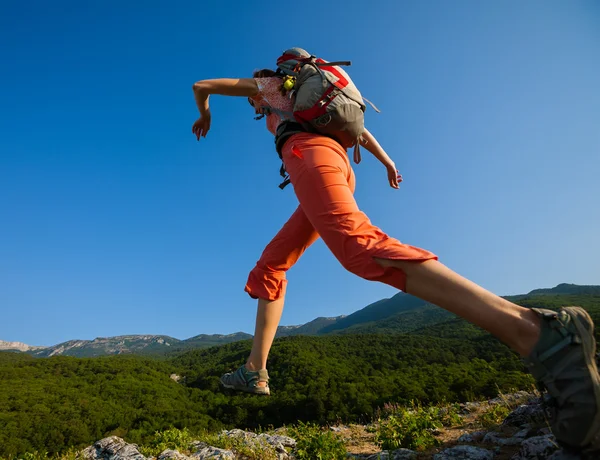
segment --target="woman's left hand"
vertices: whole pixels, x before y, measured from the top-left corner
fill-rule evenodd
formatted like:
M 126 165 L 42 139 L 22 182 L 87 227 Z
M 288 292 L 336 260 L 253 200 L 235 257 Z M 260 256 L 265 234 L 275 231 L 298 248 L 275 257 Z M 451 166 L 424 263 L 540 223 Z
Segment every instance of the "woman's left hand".
M 401 173 L 400 175 L 396 167 L 393 163 L 387 166 L 386 165 L 388 180 L 391 187 L 397 189 L 399 188 L 399 184 L 403 179 Z

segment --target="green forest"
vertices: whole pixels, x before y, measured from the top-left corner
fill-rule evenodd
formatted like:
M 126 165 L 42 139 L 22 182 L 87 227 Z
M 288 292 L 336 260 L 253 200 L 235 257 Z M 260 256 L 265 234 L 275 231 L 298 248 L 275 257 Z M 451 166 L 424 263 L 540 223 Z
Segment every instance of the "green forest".
M 368 332 L 284 337 L 276 339 L 269 360 L 272 396 L 262 397 L 232 393 L 219 387 L 218 376 L 244 363 L 252 342 L 246 340 L 214 347 L 181 352 L 162 358 L 134 355 L 87 358 L 60 356 L 37 358 L 24 353 L 2 352 L 0 359 L 0 458 L 10 458 L 26 452 L 45 451 L 51 454 L 63 452 L 70 447 L 84 447 L 108 435 L 118 435 L 129 442 L 144 443 L 158 430 L 187 427 L 191 432 L 214 431 L 225 428 L 257 429 L 305 421 L 328 423 L 370 421 L 377 409 L 390 402 L 405 404 L 415 401 L 425 403 L 465 401 L 496 396 L 499 392 L 531 388 L 534 382 L 524 371 L 520 359 L 506 347 L 485 332 L 451 315 L 440 320 L 438 313 L 415 313 L 415 326 L 411 332 L 398 333 L 388 321 L 382 333 L 373 322 L 366 328 Z M 548 295 L 515 297 L 519 304 L 557 309 L 563 305 L 582 305 L 600 324 L 600 295 Z M 427 325 L 425 321 L 430 316 L 437 321 Z M 169 377 L 174 373 L 181 377 L 178 382 Z

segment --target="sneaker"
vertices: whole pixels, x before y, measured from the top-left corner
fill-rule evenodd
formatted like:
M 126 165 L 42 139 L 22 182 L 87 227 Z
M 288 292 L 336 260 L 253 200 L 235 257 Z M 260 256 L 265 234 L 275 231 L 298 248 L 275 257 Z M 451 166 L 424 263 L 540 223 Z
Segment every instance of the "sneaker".
M 574 449 L 585 453 L 600 452 L 600 378 L 596 362 L 596 342 L 594 338 L 594 324 L 588 313 L 580 307 L 565 307 L 558 312 L 542 309 L 533 309 L 541 318 L 541 333 L 540 338 L 530 356 L 525 359 L 525 363 L 539 384 L 548 391 L 554 410 L 550 418 L 550 424 L 554 435 L 559 444 L 568 449 Z
M 250 371 L 243 365 L 233 372 L 224 374 L 220 379 L 222 386 L 229 389 L 262 395 L 270 395 L 270 392 L 268 384 L 269 379 L 267 370 L 263 369 L 256 371 Z M 266 382 L 266 386 L 259 386 L 258 382 Z

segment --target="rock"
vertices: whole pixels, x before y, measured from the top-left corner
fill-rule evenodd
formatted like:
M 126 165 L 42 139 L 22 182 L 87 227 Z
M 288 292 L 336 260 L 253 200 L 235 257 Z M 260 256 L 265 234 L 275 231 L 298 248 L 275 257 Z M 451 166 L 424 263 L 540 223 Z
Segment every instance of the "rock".
M 488 432 L 483 439 L 483 443 L 489 443 L 501 446 L 505 446 L 518 445 L 523 442 L 523 438 L 519 437 L 515 437 L 505 438 L 499 433 L 495 432 Z
M 583 460 L 581 459 L 585 458 L 578 454 L 570 452 L 564 450 L 560 450 L 552 454 L 549 458 L 548 456 L 548 460 Z
M 190 445 L 190 449 L 193 451 L 198 451 L 206 447 L 208 447 L 208 445 L 206 442 L 196 441 L 192 441 Z
M 514 437 L 517 438 L 524 438 L 528 437 L 531 430 L 531 425 L 527 424 L 523 426 L 521 430 L 520 430 L 512 436 Z
M 533 394 L 525 391 L 519 391 L 513 394 L 509 394 L 489 400 L 489 404 L 500 404 L 513 403 L 519 401 L 533 401 L 536 399 Z
M 433 460 L 492 460 L 494 456 L 494 453 L 488 450 L 482 448 L 470 446 L 465 446 L 463 445 L 443 450 L 443 451 L 433 456 Z
M 296 440 L 290 437 L 281 435 L 273 435 L 264 433 L 259 435 L 258 434 L 258 438 L 264 439 L 267 443 L 277 448 L 280 446 L 284 447 L 295 448 L 296 446 Z
M 160 453 L 158 457 L 158 460 L 186 460 L 191 458 L 187 456 L 182 454 L 176 450 L 172 450 L 168 449 Z
M 470 412 L 474 411 L 481 407 L 484 403 L 478 402 L 466 402 L 464 405 L 464 407 L 465 411 Z
M 82 451 L 82 457 L 87 460 L 146 460 L 146 457 L 140 453 L 136 444 L 131 444 L 127 443 L 122 439 L 116 436 L 109 436 L 111 437 L 104 438 L 96 442 L 91 446 Z
M 221 435 L 234 438 L 240 439 L 247 442 L 247 441 L 255 439 L 258 436 L 254 433 L 246 432 L 246 431 L 239 429 L 233 429 L 228 431 L 224 429 L 221 433 Z
M 216 448 L 211 446 L 209 446 L 200 450 L 193 454 L 192 458 L 196 460 L 203 460 L 207 459 L 216 460 L 235 460 L 235 455 L 232 451 L 223 449 Z
M 409 460 L 416 459 L 417 457 L 417 453 L 409 449 L 408 449 L 403 448 L 392 451 L 390 454 L 390 460 Z
M 286 436 L 274 434 L 274 435 L 263 433 L 259 435 L 251 432 L 247 432 L 239 429 L 234 429 L 227 431 L 222 431 L 222 435 L 239 439 L 246 444 L 274 448 L 279 455 L 280 460 L 290 457 L 285 447 L 293 448 L 296 446 L 296 442 L 293 438 Z
M 559 449 L 552 435 L 545 435 L 543 436 L 538 436 L 527 439 L 522 442 L 520 451 L 512 457 L 512 460 L 547 460 L 549 456 Z
M 509 414 L 503 422 L 501 426 L 508 427 L 520 427 L 527 424 L 534 423 L 539 423 L 545 421 L 545 414 L 541 405 L 537 404 L 526 404 L 520 406 Z
M 411 450 L 402 448 L 397 450 L 389 451 L 383 451 L 366 457 L 366 460 L 412 460 L 417 458 L 417 453 Z
M 458 442 L 463 443 L 468 443 L 479 442 L 484 438 L 487 433 L 488 432 L 482 431 L 475 431 L 477 432 L 470 433 L 466 433 L 462 435 L 458 438 Z
M 269 434 L 263 433 L 259 435 L 258 434 L 238 429 L 233 429 L 228 431 L 225 430 L 221 432 L 221 435 L 239 439 L 244 443 L 251 446 L 253 445 L 259 447 L 275 449 L 279 460 L 284 460 L 291 457 L 285 447 L 294 448 L 296 445 L 296 441 L 292 438 L 287 436 L 275 434 Z

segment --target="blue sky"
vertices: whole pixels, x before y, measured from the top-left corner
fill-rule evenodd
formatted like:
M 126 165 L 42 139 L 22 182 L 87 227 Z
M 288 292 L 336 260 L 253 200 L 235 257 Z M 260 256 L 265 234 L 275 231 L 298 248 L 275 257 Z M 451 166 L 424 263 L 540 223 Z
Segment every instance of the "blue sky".
M 443 263 L 499 295 L 514 294 L 561 283 L 600 284 L 600 180 L 600 3 L 592 1 L 418 2 L 337 2 L 308 1 L 287 11 L 267 2 L 119 2 L 57 1 L 4 2 L 0 8 L 0 127 L 0 339 L 39 345 L 124 334 L 164 334 L 183 339 L 202 333 L 254 332 L 255 302 L 242 291 L 247 275 L 264 247 L 297 205 L 292 188 L 279 189 L 278 163 L 271 136 L 242 98 L 212 97 L 213 128 L 199 144 L 190 131 L 197 114 L 190 87 L 195 80 L 218 77 L 248 77 L 254 69 L 272 66 L 283 49 L 298 45 L 328 60 L 349 59 L 354 63 L 348 70 L 362 92 L 382 110 L 367 112 L 367 124 L 393 158 L 405 179 L 399 191 L 388 187 L 384 168 L 365 152 L 363 163 L 356 167 L 358 202 L 374 223 L 399 240 L 434 251 Z M 387 286 L 362 280 L 345 271 L 319 240 L 289 273 L 288 297 L 282 324 L 301 324 L 319 316 L 346 315 L 396 291 Z

